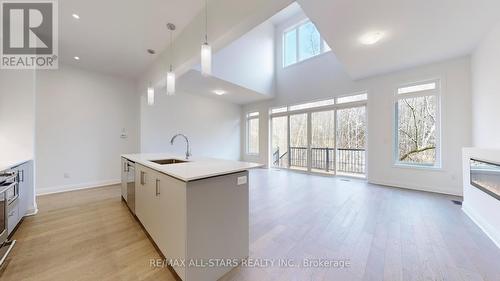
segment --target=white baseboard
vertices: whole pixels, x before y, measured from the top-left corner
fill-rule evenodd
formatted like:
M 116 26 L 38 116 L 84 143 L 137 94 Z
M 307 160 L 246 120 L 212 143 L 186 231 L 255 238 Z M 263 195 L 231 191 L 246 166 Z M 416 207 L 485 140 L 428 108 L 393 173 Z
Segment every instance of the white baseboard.
M 500 247 L 500 233 L 496 231 L 494 227 L 493 227 L 485 220 L 479 215 L 472 210 L 473 209 L 468 208 L 466 204 L 463 204 L 462 209 L 463 212 L 482 230 L 494 243 L 499 249 Z
M 87 183 L 77 184 L 53 187 L 38 189 L 36 191 L 37 196 L 39 196 L 57 193 L 72 191 L 86 189 L 106 186 L 120 184 L 122 180 L 104 180 L 106 181 L 102 181 Z
M 458 192 L 453 192 L 431 188 L 428 188 L 410 184 L 405 183 L 405 184 L 396 183 L 392 182 L 380 181 L 376 180 L 368 179 L 368 182 L 372 184 L 382 185 L 385 186 L 401 188 L 405 189 L 421 191 L 428 192 L 450 195 L 462 197 L 463 195 L 462 193 Z
M 28 210 L 26 214 L 24 215 L 25 217 L 29 216 L 33 216 L 37 214 L 38 212 L 38 208 L 34 209 L 32 209 Z

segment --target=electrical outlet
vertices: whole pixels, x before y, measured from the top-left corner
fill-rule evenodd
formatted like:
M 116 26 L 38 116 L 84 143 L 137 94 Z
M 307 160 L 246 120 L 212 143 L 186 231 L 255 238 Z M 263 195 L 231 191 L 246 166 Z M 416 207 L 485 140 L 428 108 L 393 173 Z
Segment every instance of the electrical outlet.
M 128 137 L 127 132 L 126 134 L 126 129 L 124 128 L 123 127 L 120 135 L 121 140 L 122 139 L 127 139 Z
M 237 185 L 243 185 L 247 183 L 247 176 L 241 176 L 243 177 L 238 177 L 237 180 Z

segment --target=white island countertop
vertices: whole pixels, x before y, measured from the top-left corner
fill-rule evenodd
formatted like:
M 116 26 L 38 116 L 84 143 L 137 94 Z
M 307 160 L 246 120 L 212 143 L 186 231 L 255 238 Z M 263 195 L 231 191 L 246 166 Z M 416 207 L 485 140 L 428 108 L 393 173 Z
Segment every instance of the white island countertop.
M 20 158 L 18 159 L 4 160 L 0 160 L 0 172 L 7 170 L 25 163 L 32 160 L 33 159 L 25 158 Z
M 187 161 L 183 156 L 161 153 L 163 154 L 128 154 L 122 155 L 122 157 L 134 162 L 170 176 L 186 182 L 222 175 L 234 173 L 264 166 L 262 164 L 247 162 L 198 157 L 191 157 Z M 189 162 L 163 165 L 152 162 L 151 160 L 161 160 L 163 159 L 175 159 Z

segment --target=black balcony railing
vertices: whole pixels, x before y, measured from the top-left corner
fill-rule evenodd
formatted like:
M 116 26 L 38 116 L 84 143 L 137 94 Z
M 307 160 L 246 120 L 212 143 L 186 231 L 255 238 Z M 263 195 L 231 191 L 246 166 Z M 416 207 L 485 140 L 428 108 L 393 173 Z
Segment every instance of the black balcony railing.
M 321 170 L 328 172 L 336 171 L 341 173 L 356 174 L 365 174 L 366 158 L 365 149 L 340 148 L 336 150 L 336 156 L 334 148 L 311 148 L 311 168 L 317 170 Z M 307 147 L 290 147 L 289 153 L 285 152 L 281 154 L 278 148 L 273 154 L 273 164 L 277 167 L 292 167 L 308 169 L 307 151 Z
M 338 148 L 337 151 L 337 171 L 346 173 L 361 174 L 366 174 L 366 156 L 365 149 L 350 149 Z

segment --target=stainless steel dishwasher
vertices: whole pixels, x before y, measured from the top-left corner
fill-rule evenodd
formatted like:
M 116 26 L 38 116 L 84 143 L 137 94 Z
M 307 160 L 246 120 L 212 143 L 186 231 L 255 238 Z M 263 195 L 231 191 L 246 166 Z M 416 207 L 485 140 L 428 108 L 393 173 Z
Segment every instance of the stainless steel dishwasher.
M 127 203 L 131 211 L 135 214 L 135 163 L 127 160 Z

